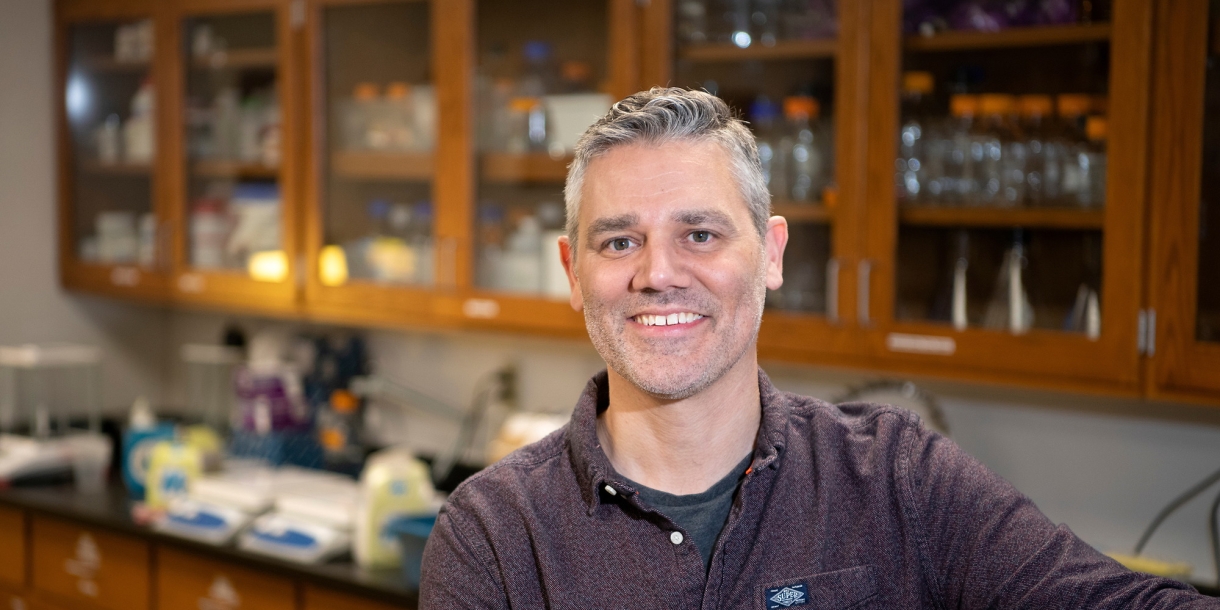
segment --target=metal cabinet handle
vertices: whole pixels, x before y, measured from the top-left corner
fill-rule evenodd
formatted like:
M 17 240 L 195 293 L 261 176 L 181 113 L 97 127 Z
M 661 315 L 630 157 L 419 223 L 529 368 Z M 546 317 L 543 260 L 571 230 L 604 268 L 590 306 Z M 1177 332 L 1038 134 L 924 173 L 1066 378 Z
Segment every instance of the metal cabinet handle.
M 826 272 L 826 307 L 825 307 L 827 319 L 832 323 L 839 323 L 839 278 L 840 264 L 838 258 L 831 258 L 827 261 Z
M 870 281 L 872 262 L 867 259 L 859 261 L 858 268 L 858 323 L 862 326 L 868 326 L 870 322 Z

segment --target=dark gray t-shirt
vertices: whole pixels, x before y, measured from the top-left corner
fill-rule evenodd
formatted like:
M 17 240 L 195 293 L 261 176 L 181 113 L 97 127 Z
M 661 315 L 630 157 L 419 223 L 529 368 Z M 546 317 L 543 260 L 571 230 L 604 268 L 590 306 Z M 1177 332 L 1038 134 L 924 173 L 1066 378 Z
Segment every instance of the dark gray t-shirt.
M 638 489 L 640 499 L 646 504 L 660 511 L 690 535 L 701 553 L 705 569 L 708 565 L 715 543 L 727 520 L 735 492 L 742 477 L 749 466 L 752 455 L 748 455 L 723 478 L 705 491 L 697 494 L 676 495 L 649 488 L 629 480 L 629 484 Z

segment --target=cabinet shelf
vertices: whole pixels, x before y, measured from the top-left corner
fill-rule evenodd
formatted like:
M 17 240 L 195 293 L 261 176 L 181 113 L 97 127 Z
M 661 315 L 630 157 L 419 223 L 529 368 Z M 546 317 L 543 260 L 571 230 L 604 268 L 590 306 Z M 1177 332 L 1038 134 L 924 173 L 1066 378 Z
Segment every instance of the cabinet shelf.
M 907 206 L 900 209 L 899 219 L 902 224 L 913 225 L 952 227 L 1021 227 L 1034 228 L 1100 230 L 1104 227 L 1105 209 L 1037 208 L 952 207 Z
M 142 72 L 151 69 L 151 62 L 146 60 L 140 61 L 119 60 L 111 56 L 92 56 L 79 59 L 78 65 L 89 71 L 96 72 Z
M 192 67 L 199 70 L 238 69 L 248 69 L 255 68 L 274 69 L 278 63 L 278 53 L 276 48 L 253 48 L 251 49 L 238 49 L 215 53 L 207 57 L 196 57 L 192 59 Z
M 201 160 L 193 163 L 191 167 L 193 175 L 217 178 L 245 178 L 276 179 L 279 174 L 279 167 L 253 162 L 231 161 L 225 160 Z
M 905 38 L 904 46 L 907 51 L 947 51 L 1080 44 L 1110 40 L 1111 26 L 1107 24 L 1050 26 L 1017 28 L 992 32 L 966 31 L 949 31 L 936 34 L 932 36 L 910 35 Z
M 825 223 L 832 220 L 832 215 L 829 209 L 819 202 L 815 203 L 797 203 L 789 201 L 775 200 L 772 205 L 772 213 L 783 217 L 790 222 L 813 223 Z
M 817 39 L 819 40 L 780 41 L 771 46 L 758 45 L 742 48 L 732 44 L 697 44 L 685 45 L 679 48 L 679 57 L 695 61 L 719 61 L 829 58 L 836 55 L 838 44 L 836 39 Z
M 558 159 L 553 158 L 546 153 L 526 153 L 522 154 L 504 153 L 484 153 L 482 157 L 481 177 L 484 181 L 496 183 L 531 182 L 563 182 L 567 175 L 567 167 L 572 159 L 569 155 Z
M 434 155 L 430 152 L 389 152 L 367 151 L 334 151 L 331 157 L 331 170 L 335 176 L 349 179 L 370 180 L 429 181 L 434 175 Z
M 82 161 L 79 165 L 79 170 L 84 173 L 99 175 L 132 176 L 148 176 L 152 169 L 150 164 L 146 163 L 130 163 L 126 162 L 118 163 L 105 163 L 95 160 Z

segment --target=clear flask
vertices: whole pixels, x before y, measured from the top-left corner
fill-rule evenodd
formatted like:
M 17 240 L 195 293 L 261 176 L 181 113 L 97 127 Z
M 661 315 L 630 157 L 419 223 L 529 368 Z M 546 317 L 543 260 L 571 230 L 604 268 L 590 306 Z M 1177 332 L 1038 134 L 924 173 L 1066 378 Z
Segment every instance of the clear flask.
M 788 171 L 788 193 L 790 201 L 805 203 L 817 201 L 826 185 L 826 161 L 824 157 L 825 147 L 823 140 L 825 136 L 819 121 L 820 109 L 816 99 L 805 96 L 793 96 L 785 99 L 784 108 L 787 125 L 783 150 L 787 157 Z
M 899 141 L 899 155 L 895 162 L 895 178 L 897 199 L 901 202 L 910 203 L 927 198 L 930 165 L 927 161 L 927 138 L 930 134 L 929 121 L 931 114 L 928 106 L 934 83 L 932 74 L 925 72 L 905 72 L 902 78 L 902 122 Z

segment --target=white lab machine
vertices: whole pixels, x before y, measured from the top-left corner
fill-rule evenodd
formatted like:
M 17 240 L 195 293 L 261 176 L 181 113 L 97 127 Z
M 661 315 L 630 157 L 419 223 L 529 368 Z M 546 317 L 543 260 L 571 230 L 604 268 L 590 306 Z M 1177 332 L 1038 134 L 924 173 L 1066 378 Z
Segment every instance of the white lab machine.
M 18 482 L 63 476 L 72 471 L 76 447 L 85 445 L 74 441 L 82 435 L 100 436 L 100 350 L 92 346 L 72 344 L 31 344 L 18 346 L 0 346 L 0 485 L 10 485 Z M 96 456 L 81 455 L 82 459 L 101 459 Z

